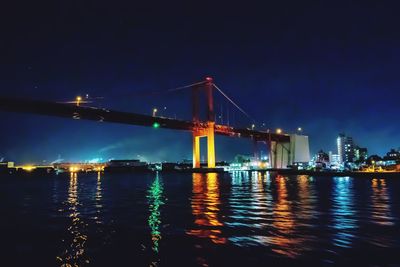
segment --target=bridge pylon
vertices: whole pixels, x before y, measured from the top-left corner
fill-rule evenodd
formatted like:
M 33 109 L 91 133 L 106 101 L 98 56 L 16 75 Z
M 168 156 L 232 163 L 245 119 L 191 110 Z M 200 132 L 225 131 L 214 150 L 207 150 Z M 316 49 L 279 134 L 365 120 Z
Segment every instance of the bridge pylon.
M 200 137 L 207 137 L 207 164 L 208 168 L 215 168 L 216 164 L 215 147 L 215 118 L 213 102 L 213 89 L 214 87 L 212 78 L 206 77 L 204 85 L 205 85 L 207 101 L 207 120 L 206 127 L 204 127 L 204 123 L 200 123 L 199 104 L 199 94 L 200 88 L 196 86 L 192 88 L 193 112 L 193 121 L 195 126 L 193 130 L 193 168 L 200 168 Z

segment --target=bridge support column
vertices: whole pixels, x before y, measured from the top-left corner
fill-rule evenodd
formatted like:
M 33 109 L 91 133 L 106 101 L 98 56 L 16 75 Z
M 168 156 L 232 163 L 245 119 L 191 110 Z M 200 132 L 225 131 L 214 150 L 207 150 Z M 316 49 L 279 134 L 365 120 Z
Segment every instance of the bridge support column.
M 200 136 L 196 136 L 196 134 L 197 133 L 193 132 L 193 168 L 200 168 Z
M 201 167 L 200 160 L 201 151 L 200 146 L 200 138 L 205 137 L 207 138 L 207 164 L 208 168 L 215 168 L 216 164 L 215 149 L 215 138 L 214 134 L 215 128 L 215 122 L 208 122 L 207 124 L 207 128 L 195 129 L 193 132 L 193 168 L 199 168 Z
M 215 168 L 216 165 L 215 148 L 214 132 L 215 122 L 208 121 L 207 138 L 207 152 L 208 156 L 207 158 L 208 164 L 208 168 Z

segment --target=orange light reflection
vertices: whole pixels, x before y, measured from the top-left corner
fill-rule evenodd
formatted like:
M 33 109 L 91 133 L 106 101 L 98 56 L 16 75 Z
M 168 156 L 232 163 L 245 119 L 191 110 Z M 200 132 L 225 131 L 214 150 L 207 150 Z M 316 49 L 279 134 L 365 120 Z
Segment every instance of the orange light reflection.
M 196 236 L 202 238 L 209 238 L 213 243 L 220 244 L 225 244 L 227 239 L 221 236 L 222 232 L 220 228 L 224 225 L 219 219 L 219 208 L 220 202 L 218 177 L 216 173 L 209 173 L 205 174 L 193 173 L 193 195 L 191 200 L 192 214 L 194 215 L 195 219 L 194 223 L 199 226 L 200 229 L 193 229 L 188 231 L 187 234 Z
M 390 209 L 390 201 L 385 179 L 378 179 L 374 178 L 371 185 L 372 187 L 371 205 L 372 211 L 371 217 L 372 217 L 374 223 L 382 225 L 392 225 L 394 224 Z
M 278 175 L 276 178 L 277 194 L 277 198 L 273 214 L 274 219 L 273 226 L 276 230 L 277 234 L 271 237 L 271 242 L 273 246 L 272 250 L 277 253 L 293 258 L 297 256 L 296 247 L 299 247 L 301 240 L 292 237 L 295 230 L 295 220 L 292 209 L 291 203 L 288 199 L 288 193 L 286 185 L 286 181 L 285 177 Z

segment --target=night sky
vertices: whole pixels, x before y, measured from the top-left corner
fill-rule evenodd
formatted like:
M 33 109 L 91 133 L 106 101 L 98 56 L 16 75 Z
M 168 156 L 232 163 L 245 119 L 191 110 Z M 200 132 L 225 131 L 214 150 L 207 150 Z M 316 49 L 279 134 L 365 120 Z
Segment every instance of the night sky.
M 394 1 L 271 1 L 252 2 L 248 1 L 195 1 L 170 2 L 138 1 L 54 1 L 42 5 L 34 0 L 2 6 L 0 20 L 0 92 L 4 95 L 56 101 L 69 101 L 81 94 L 104 98 L 91 104 L 113 109 L 151 114 L 152 107 L 167 108 L 164 115 L 185 119 L 190 118 L 190 98 L 186 92 L 153 96 L 149 92 L 166 90 L 198 81 L 209 75 L 214 77 L 216 83 L 253 117 L 257 126 L 264 122 L 271 130 L 279 127 L 290 133 L 300 126 L 310 137 L 311 153 L 321 149 L 335 151 L 336 137 L 341 132 L 351 135 L 360 146 L 368 147 L 370 153 L 384 154 L 391 148 L 400 148 L 400 125 L 398 121 L 400 93 L 400 31 L 399 10 Z M 186 132 L 55 118 L 42 116 L 1 112 L 0 158 L 21 162 L 53 161 L 59 158 L 73 161 L 97 158 L 141 158 L 147 160 L 179 160 L 191 157 L 191 135 Z M 252 153 L 252 143 L 248 140 L 217 138 L 217 160 L 228 160 L 238 153 L 247 154 Z

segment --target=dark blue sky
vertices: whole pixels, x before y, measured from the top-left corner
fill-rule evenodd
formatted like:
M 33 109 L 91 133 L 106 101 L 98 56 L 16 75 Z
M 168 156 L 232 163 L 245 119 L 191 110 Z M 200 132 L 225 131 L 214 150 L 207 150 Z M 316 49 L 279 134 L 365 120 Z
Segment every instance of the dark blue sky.
M 301 126 L 309 136 L 312 152 L 335 149 L 335 138 L 340 131 L 352 135 L 359 145 L 368 147 L 371 153 L 383 154 L 391 148 L 400 147 L 400 126 L 397 122 L 400 95 L 399 86 L 400 38 L 398 8 L 395 1 L 276 1 L 242 2 L 222 1 L 218 4 L 201 0 L 197 3 L 168 1 L 147 3 L 104 1 L 55 1 L 41 5 L 32 1 L 28 3 L 21 2 L 2 8 L 0 48 L 0 93 L 6 95 L 62 101 L 70 100 L 81 93 L 105 97 L 101 105 L 120 110 L 150 113 L 153 106 L 166 106 L 170 116 L 176 113 L 178 118 L 187 118 L 190 114 L 189 97 L 178 95 L 149 97 L 142 92 L 164 90 L 198 81 L 207 75 L 213 76 L 216 83 L 260 123 L 264 122 L 271 128 L 280 127 L 290 132 Z M 59 155 L 66 160 L 81 160 L 99 157 L 106 159 L 142 156 L 150 160 L 177 160 L 191 157 L 191 134 L 164 130 L 35 116 L 23 114 L 1 113 L 0 157 L 18 161 L 55 160 Z M 252 147 L 248 140 L 218 138 L 217 143 L 217 159 L 230 159 L 237 153 L 251 153 Z

